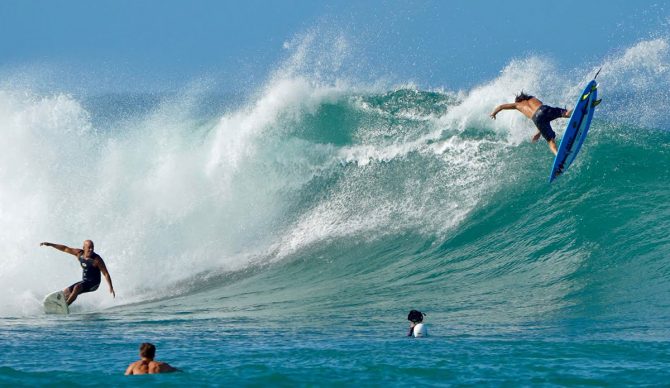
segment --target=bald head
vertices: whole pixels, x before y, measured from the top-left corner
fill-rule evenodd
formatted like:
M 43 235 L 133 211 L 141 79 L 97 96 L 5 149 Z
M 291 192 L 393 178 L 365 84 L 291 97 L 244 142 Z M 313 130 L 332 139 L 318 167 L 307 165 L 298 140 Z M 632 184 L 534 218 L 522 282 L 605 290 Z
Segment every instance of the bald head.
M 90 257 L 94 250 L 94 244 L 92 240 L 85 240 L 83 243 L 84 256 L 86 257 Z

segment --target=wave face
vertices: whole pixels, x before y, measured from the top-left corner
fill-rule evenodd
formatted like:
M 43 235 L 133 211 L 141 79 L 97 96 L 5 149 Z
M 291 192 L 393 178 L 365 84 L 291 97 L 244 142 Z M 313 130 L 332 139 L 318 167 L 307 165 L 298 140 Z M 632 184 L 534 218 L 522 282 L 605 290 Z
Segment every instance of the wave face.
M 428 310 L 432 321 L 472 330 L 511 330 L 524 325 L 560 326 L 577 320 L 582 330 L 607 327 L 618 333 L 643 326 L 647 335 L 662 335 L 670 312 L 666 300 L 670 289 L 667 232 L 670 222 L 670 138 L 668 128 L 668 43 L 663 39 L 644 41 L 604 61 L 599 79 L 604 103 L 598 108 L 589 137 L 574 165 L 552 186 L 546 183 L 552 159 L 545 143 L 531 144 L 532 123 L 515 113 L 502 112 L 494 122 L 487 117 L 493 105 L 510 100 L 517 90 L 531 91 L 551 105 L 569 106 L 594 72 L 561 71 L 548 59 L 533 57 L 511 61 L 496 79 L 467 91 L 423 90 L 410 86 L 386 88 L 322 75 L 307 58 L 308 38 L 262 88 L 245 100 L 217 98 L 199 88 L 176 96 L 77 97 L 59 92 L 48 94 L 6 88 L 0 91 L 0 218 L 2 254 L 0 315 L 8 317 L 40 315 L 42 296 L 79 279 L 77 263 L 52 250 L 37 245 L 44 240 L 76 246 L 89 237 L 107 262 L 119 295 L 114 302 L 104 291 L 88 295 L 77 303 L 82 312 L 112 308 L 123 311 L 147 308 L 157 301 L 202 312 L 229 308 L 243 314 L 246 307 L 270 317 L 338 316 L 345 321 L 373 313 L 381 322 L 396 320 L 412 307 Z M 553 123 L 560 136 L 565 120 Z
M 356 66 L 347 64 L 348 43 L 340 37 L 325 43 L 310 34 L 287 44 L 288 58 L 261 86 L 237 95 L 218 95 L 202 83 L 175 95 L 77 95 L 22 86 L 0 86 L 0 281 L 4 292 L 0 294 L 0 382 L 8 384 L 80 383 L 84 381 L 125 384 L 117 370 L 132 358 L 138 342 L 157 342 L 161 357 L 188 371 L 173 378 L 179 383 L 264 385 L 379 384 L 388 385 L 498 382 L 519 385 L 666 384 L 670 281 L 670 189 L 670 117 L 665 113 L 670 101 L 670 57 L 667 39 L 647 40 L 577 70 L 560 69 L 551 59 L 533 56 L 511 60 L 496 78 L 467 90 L 426 89 L 409 84 L 391 85 L 351 75 Z M 487 114 L 522 89 L 555 106 L 570 106 L 600 66 L 599 105 L 587 140 L 573 166 L 550 186 L 547 181 L 553 159 L 546 144 L 528 142 L 535 130 L 531 122 L 515 112 L 501 112 L 494 122 Z M 37 245 L 44 240 L 78 247 L 84 239 L 93 239 L 113 278 L 118 297 L 111 299 L 105 287 L 80 297 L 67 318 L 42 315 L 42 296 L 79 280 L 81 268 L 68 255 Z M 407 342 L 405 314 L 412 308 L 426 312 L 430 338 Z M 88 354 L 94 349 L 100 362 L 83 369 L 74 355 Z M 63 361 L 55 365 L 36 365 L 45 353 Z M 553 123 L 560 137 L 566 119 Z

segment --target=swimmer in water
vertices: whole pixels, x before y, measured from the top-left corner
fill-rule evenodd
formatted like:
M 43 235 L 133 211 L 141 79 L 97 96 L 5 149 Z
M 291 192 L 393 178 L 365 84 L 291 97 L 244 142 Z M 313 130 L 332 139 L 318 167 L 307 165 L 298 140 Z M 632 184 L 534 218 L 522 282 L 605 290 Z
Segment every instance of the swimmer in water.
M 152 374 L 174 372 L 179 370 L 164 362 L 155 361 L 154 358 L 156 349 L 154 345 L 150 343 L 142 343 L 139 348 L 139 352 L 141 359 L 138 361 L 131 363 L 126 370 L 125 375 L 133 375 Z
M 408 319 L 410 322 L 409 332 L 406 336 L 423 337 L 427 336 L 427 329 L 423 323 L 422 324 L 425 314 L 419 311 L 415 310 L 411 310 L 408 315 Z

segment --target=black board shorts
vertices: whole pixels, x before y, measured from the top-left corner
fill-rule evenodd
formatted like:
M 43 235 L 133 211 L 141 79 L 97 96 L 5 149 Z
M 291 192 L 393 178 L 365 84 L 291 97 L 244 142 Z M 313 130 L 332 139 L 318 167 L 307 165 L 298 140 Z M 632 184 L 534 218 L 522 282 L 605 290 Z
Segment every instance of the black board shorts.
M 551 126 L 550 122 L 558 118 L 563 117 L 567 110 L 562 108 L 558 108 L 545 105 L 541 105 L 536 111 L 532 117 L 532 120 L 544 138 L 548 141 L 555 139 L 556 135 Z
M 100 282 L 96 283 L 88 281 L 83 280 L 68 286 L 68 290 L 71 294 L 74 288 L 74 287 L 80 284 L 82 285 L 82 289 L 81 293 L 85 293 L 94 291 L 98 289 Z

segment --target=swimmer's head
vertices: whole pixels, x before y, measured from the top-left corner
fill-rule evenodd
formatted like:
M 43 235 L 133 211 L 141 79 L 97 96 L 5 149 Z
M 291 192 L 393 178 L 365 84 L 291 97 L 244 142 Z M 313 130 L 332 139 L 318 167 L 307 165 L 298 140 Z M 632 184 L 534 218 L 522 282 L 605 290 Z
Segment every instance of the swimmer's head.
M 425 314 L 419 311 L 415 310 L 411 310 L 408 315 L 408 320 L 414 323 L 419 323 L 423 321 L 423 316 L 424 318 Z
M 139 348 L 140 352 L 140 356 L 143 358 L 152 359 L 155 357 L 155 351 L 156 349 L 154 345 L 150 343 L 142 343 Z

